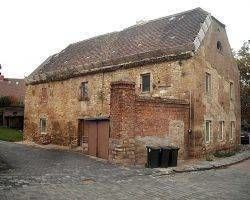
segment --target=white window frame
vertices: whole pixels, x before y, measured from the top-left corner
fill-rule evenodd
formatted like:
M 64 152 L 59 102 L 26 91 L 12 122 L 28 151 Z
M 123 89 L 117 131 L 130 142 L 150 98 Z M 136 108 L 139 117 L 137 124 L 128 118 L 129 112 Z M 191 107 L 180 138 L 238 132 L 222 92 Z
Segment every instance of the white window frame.
M 47 119 L 45 118 L 40 118 L 40 133 L 43 134 L 47 134 Z M 43 121 L 45 121 L 45 128 L 43 128 Z M 44 131 L 42 130 L 45 129 Z
M 206 94 L 211 94 L 212 88 L 212 78 L 210 73 L 206 72 L 205 75 L 205 90 Z
M 219 141 L 223 141 L 224 137 L 225 127 L 225 120 L 224 122 L 223 120 L 219 122 L 219 130 L 220 136 Z
M 233 140 L 235 133 L 235 121 L 231 121 L 230 124 L 230 132 L 229 139 L 232 140 Z
M 205 143 L 210 143 L 211 139 L 211 127 L 212 121 L 210 120 L 206 120 L 205 123 Z M 208 135 L 209 133 L 208 137 L 208 141 L 207 138 L 207 123 L 209 123 L 209 128 Z

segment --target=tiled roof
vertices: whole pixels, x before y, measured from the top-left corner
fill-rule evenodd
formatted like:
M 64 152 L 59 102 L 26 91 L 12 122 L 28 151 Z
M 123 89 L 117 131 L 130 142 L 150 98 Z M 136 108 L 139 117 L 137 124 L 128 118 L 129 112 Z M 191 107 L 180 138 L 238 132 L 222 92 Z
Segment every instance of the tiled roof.
M 117 65 L 124 63 L 153 58 L 158 56 L 175 55 L 196 50 L 195 40 L 201 29 L 208 15 L 210 14 L 200 8 L 199 8 L 154 20 L 149 21 L 139 25 L 132 26 L 121 31 L 110 33 L 89 39 L 70 45 L 61 52 L 50 57 L 43 63 L 31 74 L 27 80 L 28 83 L 40 79 L 46 79 L 46 74 L 57 71 L 64 70 L 72 70 L 77 69 L 77 71 L 91 70 L 108 66 Z
M 0 96 L 11 96 L 15 97 L 19 100 L 23 101 L 24 100 L 25 92 L 25 83 L 24 79 L 19 79 L 5 78 L 2 80 L 0 80 Z

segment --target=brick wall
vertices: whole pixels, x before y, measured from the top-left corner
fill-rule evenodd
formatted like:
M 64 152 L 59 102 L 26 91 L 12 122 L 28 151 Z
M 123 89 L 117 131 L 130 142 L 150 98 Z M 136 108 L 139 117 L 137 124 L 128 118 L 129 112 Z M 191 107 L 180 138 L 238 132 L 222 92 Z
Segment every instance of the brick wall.
M 146 164 L 146 146 L 161 146 L 172 145 L 180 147 L 180 154 L 179 158 L 187 158 L 188 146 L 189 105 L 186 101 L 157 98 L 142 98 L 135 95 L 135 85 L 133 82 L 121 81 L 111 83 L 110 123 L 111 127 L 110 149 L 109 160 L 114 163 L 133 164 Z

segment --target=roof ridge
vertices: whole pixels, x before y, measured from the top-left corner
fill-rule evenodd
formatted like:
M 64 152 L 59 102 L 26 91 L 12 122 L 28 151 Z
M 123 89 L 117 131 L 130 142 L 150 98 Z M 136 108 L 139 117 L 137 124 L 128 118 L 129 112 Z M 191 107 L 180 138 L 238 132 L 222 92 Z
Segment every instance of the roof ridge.
M 193 9 L 177 13 L 148 21 L 140 25 L 128 27 L 119 31 L 110 32 L 73 43 L 69 45 L 58 53 L 55 54 L 43 62 L 30 76 L 30 82 L 37 80 L 49 78 L 45 73 L 66 69 L 73 69 L 81 65 L 83 70 L 91 70 L 95 68 L 101 68 L 108 66 L 132 62 L 141 60 L 155 58 L 164 55 L 178 55 L 184 52 L 189 52 L 194 51 L 195 47 L 199 46 L 201 42 L 198 36 L 202 36 L 202 24 L 207 31 L 207 20 L 210 15 L 211 14 L 199 7 Z M 75 73 L 74 70 L 70 73 Z
M 157 21 L 162 20 L 173 17 L 177 17 L 175 16 L 186 14 L 191 12 L 195 10 L 199 10 L 206 13 L 206 14 L 210 14 L 208 12 L 199 7 L 196 7 L 196 8 L 184 11 L 170 15 L 161 17 L 154 19 L 149 20 L 142 24 L 136 24 L 129 27 L 122 29 L 125 30 L 136 27 L 142 26 L 149 23 Z
M 117 31 L 110 32 L 99 35 L 94 36 L 80 41 L 69 44 L 65 49 L 70 46 L 72 45 L 76 45 L 80 43 L 95 39 L 99 38 L 113 34 L 117 33 L 117 34 L 123 31 L 124 30 L 125 30 L 136 27 L 145 25 L 145 24 L 160 20 L 162 20 L 172 17 L 177 17 L 175 16 L 186 14 L 195 10 L 199 10 L 206 13 L 206 14 L 210 14 L 208 12 L 203 9 L 199 7 L 196 7 L 196 8 L 184 11 L 170 15 L 154 19 L 149 20 L 142 24 L 138 24 L 138 25 L 136 24 L 125 28 L 121 30 Z M 61 53 L 64 49 L 60 52 L 58 53 Z

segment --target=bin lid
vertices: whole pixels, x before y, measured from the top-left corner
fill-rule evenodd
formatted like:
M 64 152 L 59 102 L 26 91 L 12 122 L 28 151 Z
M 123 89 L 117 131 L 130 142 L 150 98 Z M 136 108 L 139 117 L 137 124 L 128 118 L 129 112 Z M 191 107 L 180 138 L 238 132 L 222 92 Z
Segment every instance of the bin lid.
M 161 146 L 161 149 L 169 149 L 167 150 L 173 149 L 169 146 Z
M 146 146 L 146 148 L 158 150 L 162 148 L 158 146 Z

